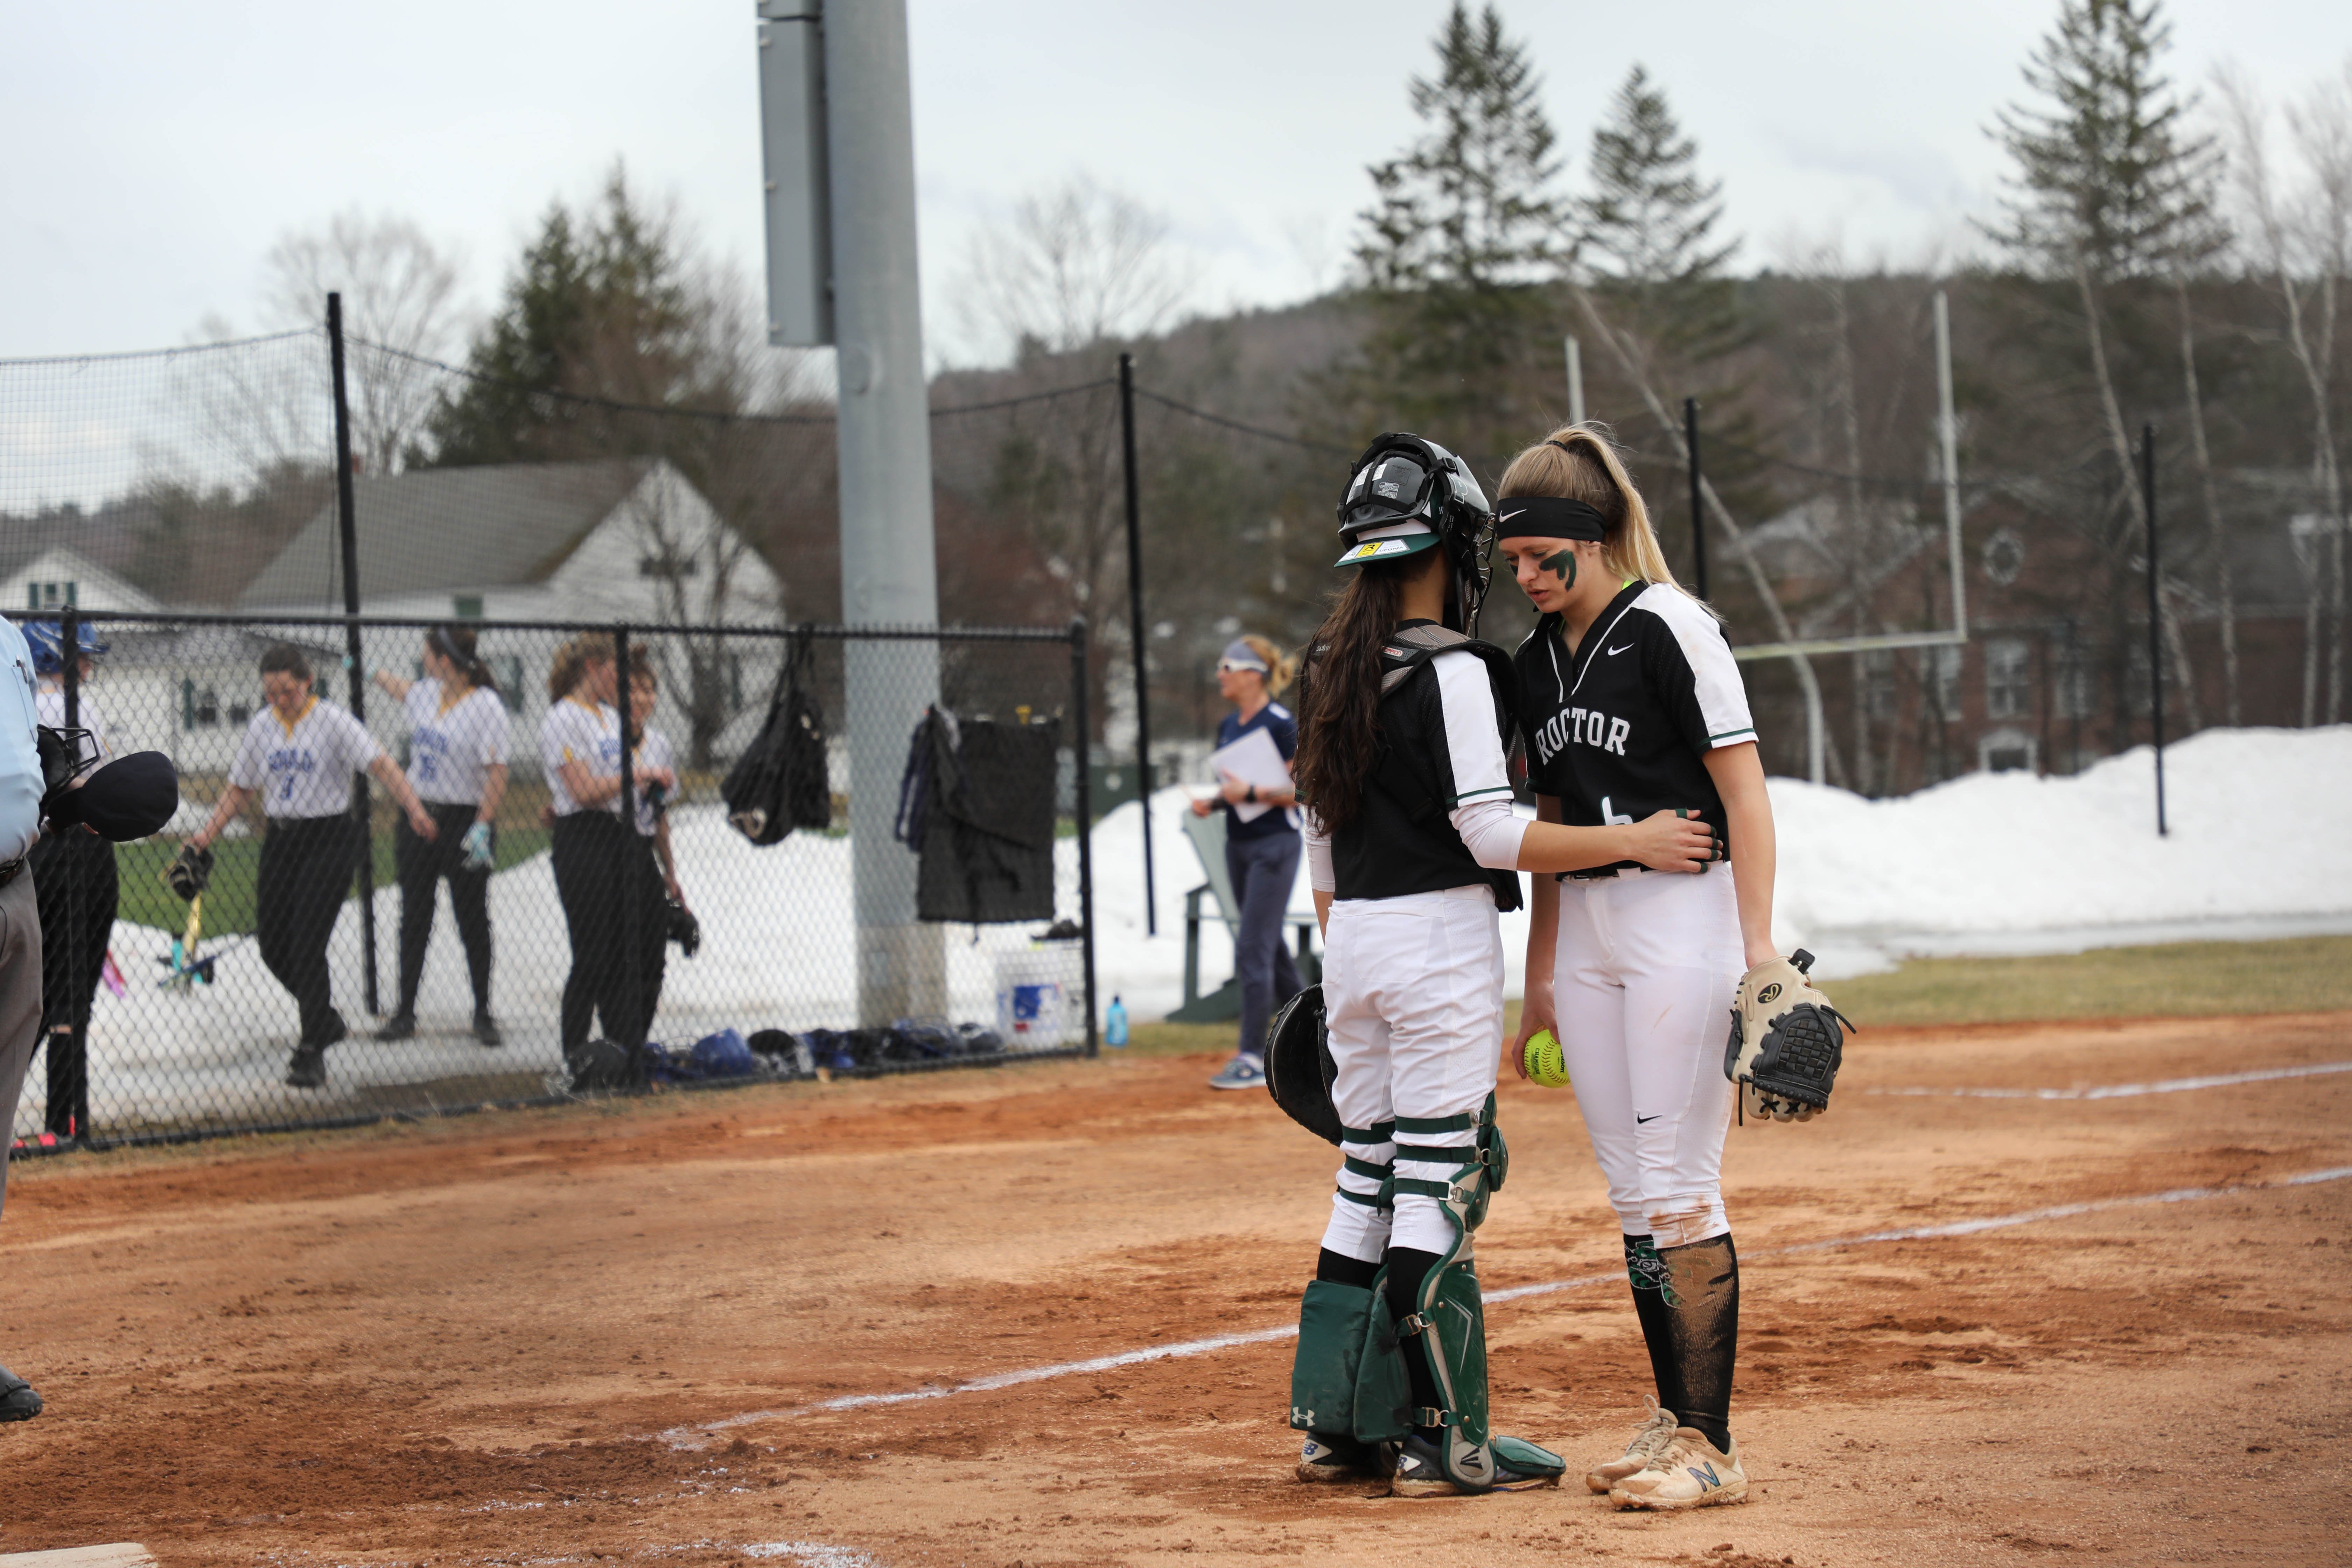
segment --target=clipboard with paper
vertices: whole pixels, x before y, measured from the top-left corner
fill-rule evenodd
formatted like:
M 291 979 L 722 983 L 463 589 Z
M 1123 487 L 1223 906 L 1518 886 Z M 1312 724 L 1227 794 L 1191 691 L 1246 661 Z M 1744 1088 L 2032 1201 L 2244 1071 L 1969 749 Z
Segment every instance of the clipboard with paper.
M 1255 785 L 1260 792 L 1291 787 L 1291 774 L 1271 734 L 1264 728 L 1248 731 L 1234 742 L 1212 752 L 1208 760 L 1221 780 L 1229 777 L 1246 785 Z M 1274 807 L 1265 802 L 1231 802 L 1237 820 L 1247 824 Z

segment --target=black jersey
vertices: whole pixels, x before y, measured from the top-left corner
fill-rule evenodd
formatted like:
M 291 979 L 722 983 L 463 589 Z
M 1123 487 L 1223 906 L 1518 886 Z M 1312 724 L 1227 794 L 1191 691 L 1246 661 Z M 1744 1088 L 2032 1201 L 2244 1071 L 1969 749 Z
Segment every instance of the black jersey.
M 1596 619 L 1573 658 L 1561 641 L 1559 615 L 1546 615 L 1517 653 L 1529 784 L 1537 794 L 1558 796 L 1569 825 L 1595 826 L 1640 820 L 1662 809 L 1698 809 L 1729 846 L 1723 802 L 1702 760 L 1712 748 L 1756 741 L 1743 682 L 1720 624 L 1701 604 L 1670 585 L 1629 583 Z
M 1493 661 L 1459 648 L 1421 661 L 1383 653 L 1383 669 L 1412 664 L 1403 679 L 1385 693 L 1378 707 L 1379 756 L 1366 784 L 1358 816 L 1330 838 L 1336 900 L 1385 899 L 1484 883 L 1494 889 L 1497 909 L 1507 912 L 1522 906 L 1517 872 L 1480 867 L 1449 818 L 1454 808 L 1468 802 L 1512 798 L 1505 755 L 1516 710 L 1500 650 L 1489 648 Z M 1403 627 L 1429 625 L 1411 620 Z

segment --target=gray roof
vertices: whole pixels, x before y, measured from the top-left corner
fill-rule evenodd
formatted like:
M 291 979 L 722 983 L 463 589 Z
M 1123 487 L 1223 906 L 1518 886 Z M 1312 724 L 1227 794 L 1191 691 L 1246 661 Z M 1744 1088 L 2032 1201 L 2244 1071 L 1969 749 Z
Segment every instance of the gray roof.
M 529 584 L 543 580 L 640 482 L 656 459 L 643 458 L 567 463 L 492 465 L 423 469 L 392 476 L 361 478 L 353 483 L 360 587 L 365 596 Z M 341 608 L 336 506 L 331 502 L 313 517 L 239 597 L 243 606 Z

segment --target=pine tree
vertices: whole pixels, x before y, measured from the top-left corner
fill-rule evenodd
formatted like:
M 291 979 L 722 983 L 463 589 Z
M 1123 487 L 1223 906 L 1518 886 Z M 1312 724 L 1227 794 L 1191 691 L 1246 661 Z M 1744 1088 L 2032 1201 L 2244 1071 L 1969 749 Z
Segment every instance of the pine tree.
M 2077 297 L 2105 439 L 2118 476 L 2103 546 L 2118 566 L 2132 549 L 2134 445 L 2124 418 L 2109 348 L 2107 293 L 2126 279 L 2171 278 L 2219 250 L 2227 238 L 2213 209 L 2220 159 L 2211 140 L 2190 132 L 2186 121 L 2195 100 L 2177 95 L 2158 66 L 2171 36 L 2158 0 L 2062 0 L 2057 23 L 2032 54 L 2021 73 L 2035 101 L 2002 110 L 1993 134 L 2016 163 L 1999 222 L 1984 227 L 2033 275 L 2071 281 Z M 2194 689 L 2185 644 L 2168 605 L 2164 627 L 2180 689 Z
M 441 399 L 428 422 L 425 461 L 447 466 L 662 450 L 659 426 L 647 422 L 616 422 L 591 405 L 547 394 L 637 405 L 709 407 L 718 382 L 704 363 L 702 326 L 708 305 L 688 288 L 670 235 L 643 212 L 616 167 L 596 205 L 577 214 L 553 204 L 511 275 L 500 310 L 476 337 L 466 363 L 471 377 Z
M 1365 213 L 1355 258 L 1375 325 L 1349 405 L 1371 428 L 1415 427 L 1459 450 L 1488 456 L 1512 450 L 1538 433 L 1555 377 L 1534 375 L 1532 346 L 1555 342 L 1559 306 L 1548 286 L 1560 261 L 1565 207 L 1551 187 L 1559 171 L 1556 134 L 1539 105 L 1539 82 L 1522 43 L 1507 36 L 1498 9 L 1488 4 L 1475 17 L 1457 0 L 1433 42 L 1439 69 L 1410 82 L 1410 102 L 1427 130 L 1402 156 L 1370 168 L 1378 203 Z
M 1636 63 L 1611 101 L 1609 120 L 1594 131 L 1591 158 L 1594 192 L 1580 204 L 1585 264 L 1599 276 L 1632 284 L 1675 284 L 1716 278 L 1738 248 L 1738 240 L 1714 245 L 1714 231 L 1722 216 L 1721 181 L 1705 182 L 1696 172 L 1696 142 L 1683 132 L 1661 89 L 1653 86 L 1643 68 Z
M 1721 182 L 1706 180 L 1698 172 L 1696 142 L 1679 125 L 1662 89 L 1637 63 L 1612 99 L 1607 118 L 1594 130 L 1590 155 L 1592 193 L 1577 203 L 1578 262 L 1620 329 L 1634 341 L 1643 363 L 1691 392 L 1721 396 L 1727 391 L 1701 368 L 1747 341 L 1736 285 L 1723 271 L 1740 242 L 1717 238 L 1722 216 Z
M 2060 17 L 2022 69 L 2027 87 L 2046 102 L 2003 109 L 1993 134 L 2017 163 L 1999 221 L 1985 230 L 2031 268 L 2054 279 L 2088 279 L 2095 288 L 2123 278 L 2159 275 L 2182 256 L 2201 259 L 2221 243 L 2212 210 L 2217 163 L 2212 141 L 2189 132 L 2184 121 L 2194 101 L 2176 96 L 2157 64 L 2171 37 L 2158 0 L 2062 0 Z

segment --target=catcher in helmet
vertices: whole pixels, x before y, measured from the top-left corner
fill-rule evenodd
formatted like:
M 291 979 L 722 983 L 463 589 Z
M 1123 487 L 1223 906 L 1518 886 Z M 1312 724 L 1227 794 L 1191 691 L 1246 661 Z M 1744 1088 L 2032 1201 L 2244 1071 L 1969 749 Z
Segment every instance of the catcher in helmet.
M 1714 853 L 1706 826 L 1662 810 L 1645 821 L 1590 826 L 1528 823 L 1515 816 L 1504 754 L 1517 720 L 1516 679 L 1507 654 L 1474 637 L 1489 576 L 1494 516 L 1463 460 L 1415 435 L 1381 436 L 1356 463 L 1338 512 L 1349 581 L 1307 652 L 1296 772 L 1312 889 L 1328 944 L 1322 994 L 1332 1068 L 1328 1096 L 1343 1160 L 1315 1276 L 1303 1299 L 1290 1424 L 1307 1435 L 1297 1474 L 1307 1481 L 1388 1477 L 1397 1496 L 1438 1496 L 1558 1484 L 1564 1461 L 1535 1445 L 1489 1432 L 1485 1338 L 1471 1240 L 1507 1169 L 1492 1097 L 1503 1037 L 1503 956 L 1497 915 L 1520 906 L 1519 870 L 1551 871 L 1621 858 L 1671 870 L 1695 869 Z

